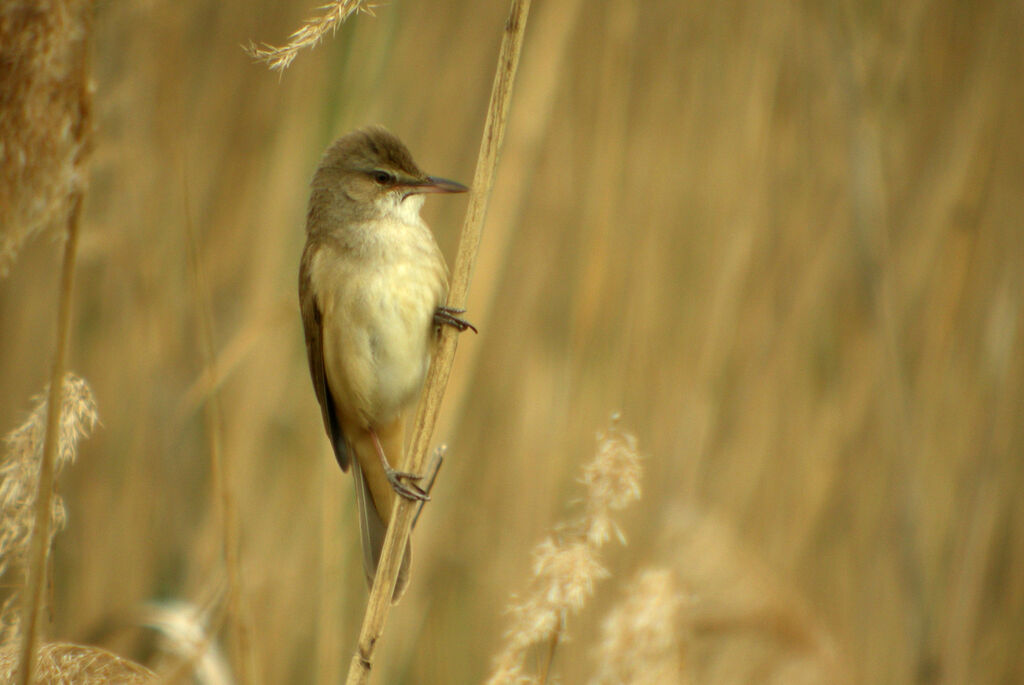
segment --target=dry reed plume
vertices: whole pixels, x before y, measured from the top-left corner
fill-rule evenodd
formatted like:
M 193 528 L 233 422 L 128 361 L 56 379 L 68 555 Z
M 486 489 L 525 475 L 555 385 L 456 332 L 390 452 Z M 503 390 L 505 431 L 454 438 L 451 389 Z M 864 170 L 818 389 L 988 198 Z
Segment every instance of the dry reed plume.
M 19 617 L 13 616 L 13 596 L 4 606 L 4 635 L 18 645 L 12 669 L 16 681 L 25 685 L 33 681 L 38 659 L 38 625 L 43 609 L 50 547 L 54 532 L 63 522 L 60 516 L 54 522 L 54 512 L 64 512 L 54 492 L 55 473 L 73 454 L 80 427 L 96 420 L 87 385 L 73 378 L 66 382 L 65 369 L 71 326 L 71 303 L 85 180 L 85 165 L 92 139 L 92 90 L 87 70 L 93 3 L 72 1 L 35 3 L 7 2 L 0 9 L 0 276 L 5 276 L 27 236 L 49 225 L 62 224 L 63 256 L 60 270 L 55 339 L 45 411 L 41 400 L 24 433 L 16 433 L 4 485 L 10 497 L 4 532 L 15 536 L 8 552 L 20 562 Z M 31 465 L 18 464 L 18 459 L 32 459 Z
M 625 585 L 625 597 L 606 617 L 602 623 L 602 633 L 600 642 L 594 651 L 598 662 L 597 671 L 590 681 L 591 685 L 683 685 L 692 681 L 685 675 L 685 638 L 683 634 L 681 614 L 684 603 L 684 595 L 672 571 L 666 568 L 650 568 L 639 573 Z
M 334 33 L 349 16 L 358 13 L 373 14 L 374 4 L 361 0 L 338 0 L 320 8 L 323 12 L 321 15 L 310 19 L 291 35 L 287 44 L 280 47 L 265 44 L 261 47 L 251 42 L 245 49 L 248 54 L 255 59 L 266 64 L 269 69 L 283 72 L 292 62 L 301 50 L 315 48 L 328 32 Z
M 48 389 L 35 398 L 35 406 L 24 423 L 9 433 L 4 440 L 5 453 L 0 466 L 0 579 L 11 588 L 0 611 L 0 682 L 14 682 L 22 666 L 23 656 L 18 646 L 22 641 L 22 604 L 28 600 L 21 591 L 27 581 L 30 543 L 36 519 L 37 497 L 45 441 Z M 62 684 L 135 683 L 155 682 L 155 676 L 146 668 L 98 648 L 64 643 L 46 643 L 34 650 L 33 683 L 60 685 Z M 89 436 L 99 419 L 93 394 L 85 380 L 68 372 L 63 384 L 54 475 L 75 461 L 79 441 Z M 66 525 L 66 510 L 63 500 L 55 494 L 50 502 L 50 524 L 45 545 L 49 551 L 55 537 Z
M 156 675 L 144 667 L 102 649 L 66 643 L 48 643 L 40 647 L 37 654 L 34 685 L 119 685 L 154 684 L 160 682 Z M 10 650 L 0 650 L 0 681 L 12 683 L 17 665 L 16 655 Z
M 85 142 L 83 131 L 88 104 L 82 93 L 86 78 L 83 61 L 87 32 L 84 27 L 92 3 L 77 0 L 43 0 L 38 2 L 6 1 L 0 7 L 0 171 L 0 279 L 7 275 L 22 245 L 29 236 L 66 219 L 74 192 L 84 181 L 81 164 Z
M 609 574 L 599 560 L 599 550 L 613 535 L 624 544 L 625 540 L 612 515 L 639 499 L 641 470 L 635 437 L 619 428 L 618 419 L 614 416 L 608 429 L 597 436 L 598 447 L 594 460 L 585 466 L 580 479 L 586 490 L 583 502 L 584 513 L 577 519 L 561 524 L 554 533 L 536 546 L 533 552 L 533 570 L 529 588 L 510 608 L 512 623 L 507 632 L 505 644 L 495 660 L 495 666 L 487 684 L 547 683 L 556 649 L 565 636 L 568 616 L 578 612 L 593 594 L 595 583 Z M 527 665 L 528 656 L 536 648 L 544 649 L 537 674 L 531 673 Z
M 4 440 L 5 453 L 0 469 L 0 579 L 14 590 L 5 600 L 0 618 L 2 625 L 1 643 L 11 644 L 21 632 L 19 603 L 24 600 L 20 591 L 27 579 L 28 552 L 36 515 L 35 510 L 44 440 L 48 390 L 35 398 L 35 407 L 23 424 L 9 433 Z M 59 427 L 59 445 L 55 467 L 56 473 L 75 460 L 79 440 L 88 436 L 99 419 L 92 391 L 84 380 L 70 373 L 65 376 Z M 56 535 L 65 525 L 67 512 L 60 496 L 54 496 L 50 512 L 51 524 L 46 545 L 49 549 Z

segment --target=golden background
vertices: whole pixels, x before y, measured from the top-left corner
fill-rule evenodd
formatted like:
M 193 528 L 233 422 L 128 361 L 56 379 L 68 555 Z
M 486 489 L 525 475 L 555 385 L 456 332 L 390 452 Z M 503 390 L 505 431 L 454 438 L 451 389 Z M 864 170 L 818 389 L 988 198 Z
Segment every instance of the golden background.
M 413 583 L 388 623 L 374 675 L 379 683 L 479 683 L 501 643 L 510 595 L 527 587 L 533 546 L 574 509 L 578 473 L 613 410 L 637 437 L 644 460 L 643 498 L 619 518 L 629 545 L 605 547 L 606 578 L 581 614 L 571 617 L 554 665 L 561 683 L 587 682 L 601 619 L 642 568 L 670 567 L 687 597 L 676 642 L 693 682 L 1008 683 L 1024 679 L 1024 296 L 1023 12 L 1015 2 L 814 3 L 536 0 L 529 24 L 504 148 L 467 314 L 481 332 L 462 336 L 436 439 L 450 445 L 449 457 L 414 536 Z M 126 616 L 150 599 L 204 602 L 224 583 L 221 519 L 211 481 L 211 427 L 220 443 L 237 512 L 243 600 L 249 611 L 255 669 L 263 683 L 333 682 L 352 654 L 365 599 L 351 483 L 333 463 L 308 375 L 295 291 L 309 180 L 325 145 L 353 127 L 379 122 L 399 134 L 428 173 L 470 182 L 507 6 L 502 2 L 394 0 L 354 19 L 278 77 L 242 53 L 249 40 L 279 44 L 315 9 L 296 2 L 98 2 L 93 37 L 96 133 L 77 274 L 69 367 L 91 382 L 103 423 L 58 483 L 70 523 L 56 541 L 50 636 L 107 646 L 142 660 Z M 28 244 L 0 288 L 0 432 L 16 426 L 48 378 L 60 251 L 46 236 Z M 452 262 L 465 199 L 432 197 L 424 214 Z M 215 387 L 205 381 L 204 316 L 210 321 Z M 215 396 L 220 424 L 203 417 Z

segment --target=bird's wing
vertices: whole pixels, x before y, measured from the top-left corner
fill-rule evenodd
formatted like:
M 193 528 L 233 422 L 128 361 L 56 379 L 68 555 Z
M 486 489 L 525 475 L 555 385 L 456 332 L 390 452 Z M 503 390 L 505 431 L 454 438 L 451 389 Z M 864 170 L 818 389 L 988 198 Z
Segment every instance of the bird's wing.
M 329 437 L 337 460 L 342 470 L 347 471 L 350 462 L 344 435 L 337 416 L 336 407 L 325 372 L 323 348 L 321 311 L 310 279 L 312 252 L 308 247 L 303 254 L 299 282 L 299 297 L 309 366 L 313 384 L 320 407 L 325 428 Z

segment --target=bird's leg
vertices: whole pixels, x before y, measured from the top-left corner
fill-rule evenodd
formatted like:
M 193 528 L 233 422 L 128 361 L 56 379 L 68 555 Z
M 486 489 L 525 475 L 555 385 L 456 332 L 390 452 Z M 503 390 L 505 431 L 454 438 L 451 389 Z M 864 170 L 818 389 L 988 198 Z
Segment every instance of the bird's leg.
M 439 326 L 444 325 L 450 326 L 461 332 L 470 329 L 475 333 L 479 331 L 470 323 L 457 315 L 465 313 L 465 309 L 452 308 L 445 306 L 439 306 L 435 311 L 433 318 L 434 324 Z
M 392 468 L 385 454 L 379 438 L 371 426 L 368 430 L 385 474 L 394 491 L 401 496 L 412 501 L 429 501 L 429 496 L 414 482 L 421 479 L 422 475 L 397 470 Z M 402 478 L 413 482 L 408 485 L 402 482 Z

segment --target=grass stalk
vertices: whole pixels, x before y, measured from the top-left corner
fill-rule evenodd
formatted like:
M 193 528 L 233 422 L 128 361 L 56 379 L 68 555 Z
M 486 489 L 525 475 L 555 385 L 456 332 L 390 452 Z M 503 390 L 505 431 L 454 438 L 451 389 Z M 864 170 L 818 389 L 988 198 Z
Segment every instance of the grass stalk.
M 484 220 L 507 122 L 512 92 L 531 0 L 512 0 L 504 31 L 475 173 L 452 276 L 448 306 L 463 308 L 481 239 Z M 372 665 L 375 648 L 379 642 L 390 607 L 402 555 L 417 509 L 415 503 L 403 498 L 397 498 L 364 617 L 356 652 L 351 661 L 347 681 L 351 685 L 367 682 Z M 442 327 L 440 341 L 431 365 L 413 432 L 409 458 L 405 468 L 414 472 L 422 471 L 439 412 L 440 405 L 451 370 L 457 345 L 457 333 L 449 327 Z
M 20 646 L 16 682 L 20 685 L 28 685 L 32 682 L 38 638 L 38 622 L 42 611 L 44 590 L 46 582 L 56 457 L 59 439 L 58 433 L 63 405 L 63 383 L 71 323 L 71 303 L 73 292 L 75 266 L 82 207 L 83 192 L 81 188 L 74 190 L 68 221 L 61 274 L 58 308 L 56 345 L 50 378 L 42 463 L 41 462 L 35 506 L 35 516 L 28 560 L 27 586 L 28 590 L 22 612 L 22 641 Z
M 547 685 L 556 653 L 560 643 L 561 637 L 565 624 L 566 617 L 564 611 L 560 614 L 557 628 L 551 634 L 548 640 L 547 648 L 544 660 L 542 664 L 538 678 L 540 685 Z

